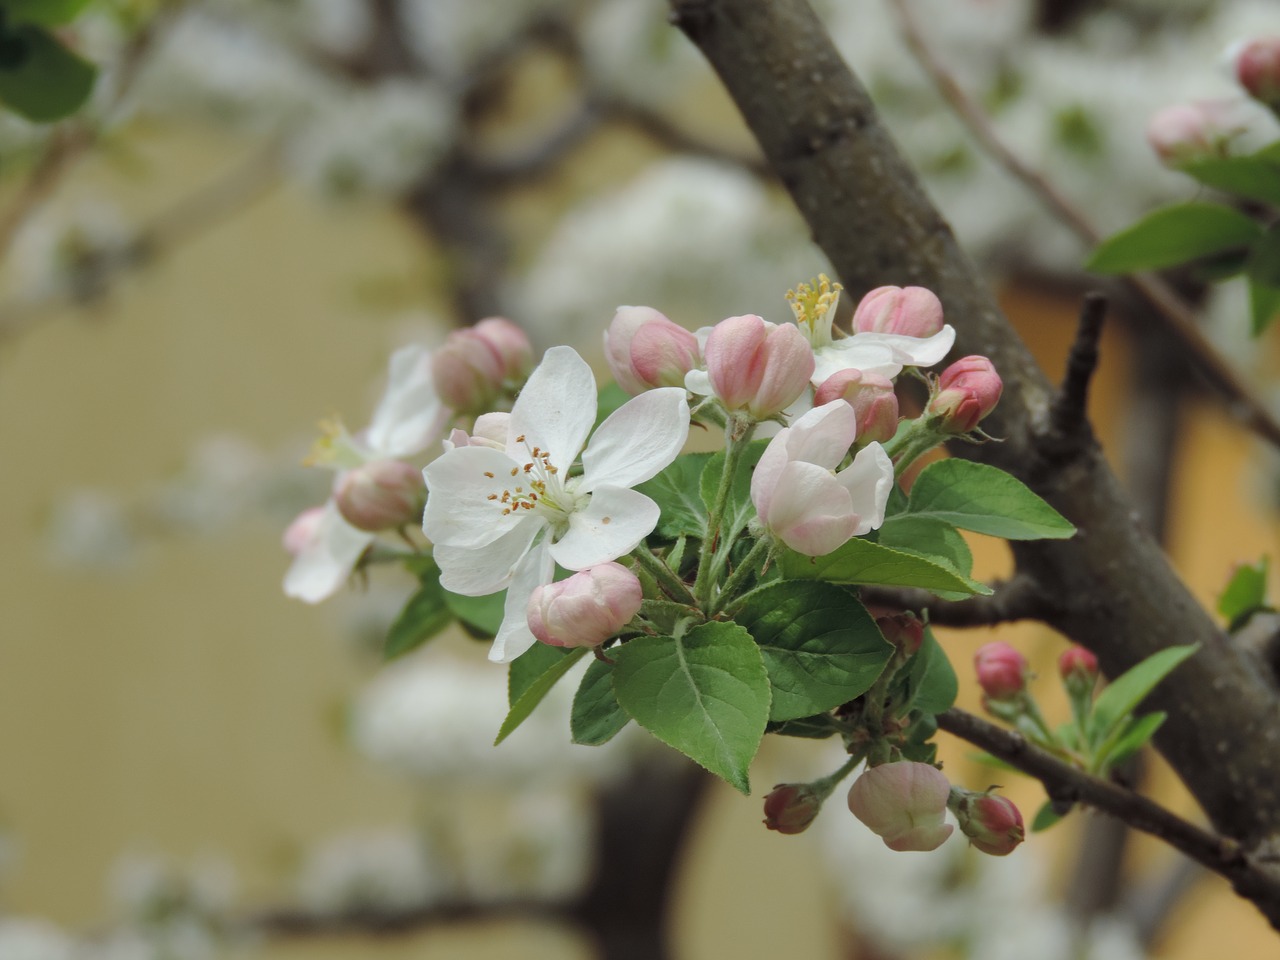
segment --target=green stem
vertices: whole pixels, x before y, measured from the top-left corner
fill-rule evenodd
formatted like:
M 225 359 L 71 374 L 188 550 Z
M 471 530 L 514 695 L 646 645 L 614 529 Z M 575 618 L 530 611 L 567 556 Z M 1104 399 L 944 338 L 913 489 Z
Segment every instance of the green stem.
M 865 758 L 865 750 L 860 750 L 850 756 L 847 762 L 831 774 L 811 782 L 809 786 L 821 800 L 825 800 L 834 790 Z
M 694 589 L 695 596 L 704 609 L 709 609 L 716 579 L 714 565 L 717 551 L 726 552 L 733 545 L 720 542 L 721 527 L 738 466 L 755 427 L 755 422 L 749 422 L 744 426 L 731 415 L 725 429 L 726 446 L 724 466 L 714 500 L 709 509 L 707 534 L 702 543 Z
M 723 610 L 735 600 L 738 592 L 764 556 L 770 553 L 772 546 L 769 540 L 761 536 L 753 545 L 751 549 L 727 580 L 708 613 L 711 617 Z
M 645 542 L 641 542 L 632 553 L 638 565 L 651 574 L 661 587 L 673 600 L 688 606 L 696 606 L 696 599 L 688 587 L 667 565 L 664 561 L 653 553 Z
M 909 428 L 893 438 L 885 444 L 885 449 L 894 464 L 895 478 L 899 478 L 922 456 L 941 444 L 948 437 L 934 429 L 924 417 L 912 423 Z

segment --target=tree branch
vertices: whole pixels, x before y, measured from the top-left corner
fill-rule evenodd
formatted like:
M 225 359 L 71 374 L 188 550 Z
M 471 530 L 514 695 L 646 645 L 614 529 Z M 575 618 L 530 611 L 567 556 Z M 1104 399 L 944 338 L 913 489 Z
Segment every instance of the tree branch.
M 1236 891 L 1248 899 L 1272 901 L 1280 897 L 1280 873 L 1275 864 L 1252 861 L 1236 841 L 1216 835 L 1184 820 L 1153 801 L 1115 783 L 1084 773 L 1031 743 L 1019 733 L 999 727 L 969 713 L 954 708 L 937 716 L 938 727 L 979 747 L 1042 782 L 1052 801 L 1087 804 L 1163 841 L 1228 880 Z
M 1053 459 L 1042 448 L 1053 391 L 880 124 L 869 98 L 804 0 L 671 0 L 675 23 L 699 46 L 721 78 L 842 281 L 854 295 L 886 283 L 927 286 L 939 295 L 958 331 L 956 354 L 986 354 L 1005 380 L 1004 400 L 986 423 L 1003 444 L 965 445 L 955 453 L 993 463 L 1020 478 L 1078 526 L 1079 534 L 1071 540 L 1013 543 L 1018 569 L 1060 599 L 1048 622 L 1068 637 L 1096 651 L 1107 675 L 1115 676 L 1173 642 L 1199 642 L 1203 649 L 1162 682 L 1147 703 L 1171 714 L 1157 741 L 1218 829 L 1264 857 L 1280 834 L 1280 706 L 1274 683 L 1232 650 L 1220 631 L 1177 578 L 1158 546 L 1142 528 L 1095 443 L 1067 463 Z M 1280 897 L 1268 888 L 1254 900 L 1274 924 L 1280 924 Z
M 980 627 L 1024 620 L 1047 620 L 1055 602 L 1031 577 L 1016 575 L 1009 581 L 994 583 L 994 593 L 989 596 L 977 596 L 957 601 L 941 600 L 928 591 L 909 588 L 861 587 L 863 603 L 922 613 L 927 609 L 929 622 L 935 625 L 960 628 Z

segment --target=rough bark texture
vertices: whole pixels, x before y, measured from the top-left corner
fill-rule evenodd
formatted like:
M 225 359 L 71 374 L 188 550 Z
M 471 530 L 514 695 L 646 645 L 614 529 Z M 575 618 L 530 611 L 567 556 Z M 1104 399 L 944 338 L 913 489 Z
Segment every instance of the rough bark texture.
M 1239 840 L 1257 863 L 1273 860 L 1280 831 L 1280 704 L 1273 681 L 1233 651 L 1217 626 L 1186 590 L 1122 493 L 1086 428 L 1077 436 L 1060 436 L 1048 427 L 1047 412 L 1054 390 L 1030 356 L 876 117 L 873 105 L 804 0 L 671 0 L 674 20 L 711 62 L 846 287 L 855 295 L 883 283 L 926 285 L 939 295 L 958 334 L 956 355 L 980 353 L 991 357 L 1005 380 L 1004 400 L 983 428 L 1006 442 L 955 450 L 1004 468 L 1026 482 L 1080 528 L 1075 539 L 1014 545 L 1019 572 L 1030 575 L 1059 599 L 1047 620 L 1063 634 L 1095 651 L 1112 677 L 1158 650 L 1175 643 L 1200 643 L 1203 649 L 1162 684 L 1146 705 L 1170 712 L 1158 744 L 1219 830 Z M 1280 923 L 1280 903 L 1259 903 L 1274 924 Z

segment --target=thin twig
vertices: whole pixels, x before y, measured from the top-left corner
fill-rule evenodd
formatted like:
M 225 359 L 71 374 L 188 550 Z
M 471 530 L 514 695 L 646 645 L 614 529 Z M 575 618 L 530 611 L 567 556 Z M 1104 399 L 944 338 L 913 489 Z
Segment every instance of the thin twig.
M 1241 895 L 1255 897 L 1264 892 L 1269 899 L 1280 895 L 1280 872 L 1252 861 L 1236 841 L 1216 835 L 1183 819 L 1151 800 L 1115 783 L 1084 773 L 1027 741 L 1021 734 L 999 727 L 971 714 L 953 708 L 937 716 L 939 728 L 978 746 L 1004 761 L 1041 781 L 1051 798 L 1058 801 L 1087 804 L 1167 843 L 1187 856 L 1226 878 Z
M 904 40 L 941 95 L 981 147 L 1012 176 L 1020 182 L 1087 246 L 1096 246 L 1104 235 L 1040 172 L 1034 169 L 1001 141 L 985 112 L 961 87 L 933 53 L 910 9 L 910 0 L 891 0 L 890 7 L 896 14 Z M 1127 276 L 1126 281 L 1152 307 L 1159 320 L 1181 342 L 1201 374 L 1227 399 L 1230 414 L 1272 444 L 1280 448 L 1280 422 L 1260 397 L 1241 378 L 1200 329 L 1194 313 L 1168 283 L 1153 274 L 1140 273 Z
M 1099 360 L 1099 343 L 1107 307 L 1106 297 L 1098 293 L 1086 294 L 1081 310 L 1076 337 L 1070 349 L 1063 384 L 1051 407 L 1050 422 L 1055 431 L 1064 435 L 1078 433 L 1087 423 L 1087 402 L 1089 386 Z
M 255 154 L 252 158 L 215 181 L 184 197 L 144 226 L 127 242 L 99 251 L 85 261 L 80 275 L 72 277 L 67 289 L 33 300 L 12 300 L 0 305 L 0 342 L 19 336 L 41 319 L 60 309 L 102 296 L 121 275 L 157 261 L 183 242 L 203 233 L 265 196 L 279 181 L 277 149 L 273 147 Z
M 961 628 L 990 626 L 1003 623 L 1025 620 L 1045 620 L 1053 610 L 1053 598 L 1045 593 L 1030 576 L 1016 575 L 1008 581 L 994 584 L 994 593 L 989 596 L 977 596 L 957 601 L 941 600 L 928 591 L 908 588 L 862 587 L 861 594 L 864 603 L 920 613 L 927 609 L 929 621 L 936 625 Z

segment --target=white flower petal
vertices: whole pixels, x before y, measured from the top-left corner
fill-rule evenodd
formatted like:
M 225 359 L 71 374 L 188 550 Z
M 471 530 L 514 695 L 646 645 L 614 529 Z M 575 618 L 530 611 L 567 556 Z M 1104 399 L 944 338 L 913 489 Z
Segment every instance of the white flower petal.
M 351 574 L 362 553 L 374 539 L 374 535 L 357 529 L 342 518 L 334 502 L 330 500 L 326 505 L 309 540 L 297 554 L 284 580 L 285 595 L 313 604 L 327 598 L 341 588 Z
M 835 400 L 806 412 L 791 425 L 785 443 L 788 459 L 805 461 L 816 464 L 830 470 L 839 465 L 856 437 L 857 415 L 852 406 L 842 400 Z
M 762 518 L 768 514 L 772 500 L 777 491 L 779 478 L 788 463 L 787 444 L 791 428 L 784 428 L 778 432 L 766 448 L 752 473 L 750 489 L 751 497 L 758 515 Z
M 519 510 L 503 515 L 503 493 L 528 484 L 523 481 L 519 466 L 504 453 L 485 446 L 459 446 L 447 452 L 427 466 L 423 473 L 428 489 L 428 495 L 423 524 L 424 533 L 434 544 L 458 547 L 478 547 L 496 540 L 508 531 L 521 519 Z
M 574 512 L 569 519 L 570 528 L 563 538 L 551 546 L 551 554 L 557 563 L 569 570 L 577 570 L 616 559 L 630 552 L 655 528 L 660 515 L 660 509 L 654 501 L 643 494 L 626 488 L 605 486 L 597 489 L 584 509 Z
M 919 338 L 897 334 L 880 333 L 860 334 L 854 337 L 855 341 L 860 336 L 873 336 L 893 351 L 895 358 L 905 366 L 931 366 L 942 360 L 951 349 L 954 344 L 956 332 L 950 325 L 944 325 L 941 331 L 928 338 Z
M 474 548 L 436 545 L 433 552 L 441 571 L 440 583 L 447 590 L 467 596 L 483 596 L 507 588 L 512 579 L 515 570 L 529 551 L 531 543 L 545 524 L 539 517 L 526 514 L 515 527 L 491 543 Z
M 552 582 L 554 575 L 554 563 L 544 540 L 527 553 L 515 568 L 504 606 L 504 617 L 488 655 L 491 661 L 504 663 L 513 660 L 532 646 L 537 641 L 527 624 L 527 609 L 530 598 L 537 587 Z
M 425 347 L 409 346 L 396 351 L 391 357 L 389 382 L 383 396 L 363 437 L 364 443 L 377 458 L 402 458 L 420 453 L 441 435 L 450 413 L 436 394 L 431 372 L 430 353 Z
M 892 462 L 880 444 L 873 442 L 857 453 L 851 465 L 837 475 L 837 479 L 849 492 L 854 512 L 858 515 L 859 521 L 853 535 L 860 536 L 880 527 L 883 522 L 888 499 L 894 484 L 894 470 Z
M 851 511 L 849 493 L 829 470 L 811 463 L 792 460 L 781 472 L 778 482 L 779 495 L 773 498 L 768 514 L 762 519 L 769 529 L 792 549 L 809 556 L 822 556 L 838 548 L 853 535 L 857 518 Z
M 551 464 L 566 472 L 583 447 L 597 414 L 597 389 L 591 369 L 571 347 L 557 346 L 548 350 L 522 390 L 511 411 L 506 452 L 514 459 L 525 463 L 534 445 L 549 454 Z M 524 441 L 516 440 L 523 435 Z
M 670 387 L 647 391 L 630 400 L 608 417 L 595 432 L 582 458 L 584 473 L 580 489 L 587 492 L 601 486 L 632 487 L 653 477 L 671 463 L 683 447 L 689 431 L 689 409 L 684 388 Z
M 698 396 L 714 396 L 714 390 L 711 384 L 709 375 L 706 370 L 696 369 L 686 373 L 684 383 L 686 390 Z
M 815 369 L 810 382 L 817 386 L 840 370 L 857 369 L 891 378 L 901 372 L 902 364 L 890 346 L 872 338 L 880 336 L 875 334 L 859 334 L 815 349 Z

